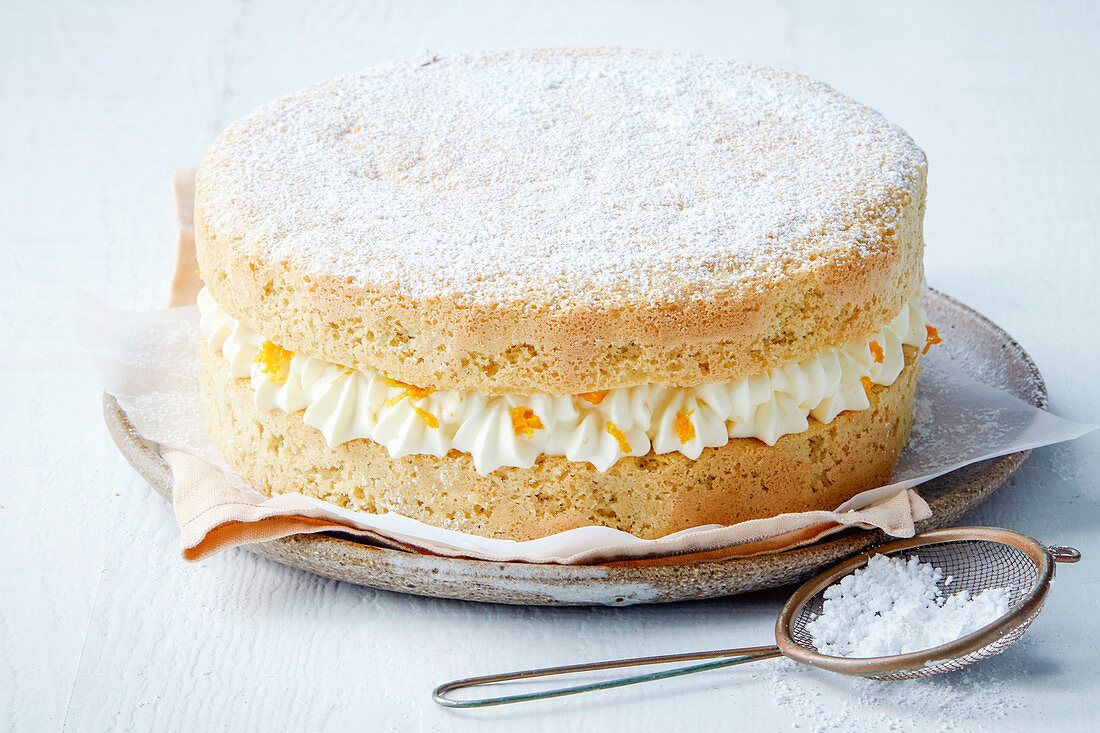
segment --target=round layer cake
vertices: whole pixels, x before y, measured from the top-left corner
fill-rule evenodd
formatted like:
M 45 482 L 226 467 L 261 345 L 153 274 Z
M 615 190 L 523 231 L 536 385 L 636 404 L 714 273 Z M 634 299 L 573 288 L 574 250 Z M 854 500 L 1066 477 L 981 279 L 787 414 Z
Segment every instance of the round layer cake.
M 424 57 L 322 82 L 275 101 L 230 126 L 206 152 L 198 173 L 195 207 L 196 238 L 202 279 L 203 395 L 212 434 L 231 465 L 254 487 L 266 493 L 300 492 L 368 512 L 395 511 L 427 523 L 487 536 L 526 539 L 589 524 L 605 525 L 650 538 L 687 528 L 834 506 L 886 480 L 908 435 L 920 353 L 936 338 L 920 307 L 926 165 L 923 153 L 900 128 L 827 86 L 780 70 L 684 55 L 607 49 L 550 49 Z

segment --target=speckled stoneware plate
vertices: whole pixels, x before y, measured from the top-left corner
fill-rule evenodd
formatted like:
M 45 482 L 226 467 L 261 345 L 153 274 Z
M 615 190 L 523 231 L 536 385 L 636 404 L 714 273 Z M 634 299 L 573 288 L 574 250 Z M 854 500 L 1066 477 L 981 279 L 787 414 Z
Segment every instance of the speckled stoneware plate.
M 547 605 L 621 605 L 706 599 L 780 586 L 807 578 L 821 567 L 888 539 L 881 531 L 850 530 L 809 546 L 769 555 L 711 561 L 704 560 L 646 566 L 616 565 L 569 566 L 459 559 L 380 548 L 328 534 L 296 535 L 289 538 L 244 546 L 249 551 L 287 565 L 332 578 L 381 589 L 421 595 L 501 603 Z M 930 291 L 926 299 L 928 314 L 946 338 L 941 347 L 973 377 L 1044 409 L 1046 405 L 1046 390 L 1042 377 L 1028 355 L 1008 334 L 979 313 L 938 292 Z M 951 525 L 1002 486 L 1029 454 L 1020 452 L 963 468 L 922 485 L 918 490 L 932 507 L 933 517 L 918 524 L 918 532 Z M 138 435 L 112 396 L 104 395 L 105 420 L 117 446 L 130 463 L 165 497 L 170 497 L 170 469 L 158 453 L 157 446 Z

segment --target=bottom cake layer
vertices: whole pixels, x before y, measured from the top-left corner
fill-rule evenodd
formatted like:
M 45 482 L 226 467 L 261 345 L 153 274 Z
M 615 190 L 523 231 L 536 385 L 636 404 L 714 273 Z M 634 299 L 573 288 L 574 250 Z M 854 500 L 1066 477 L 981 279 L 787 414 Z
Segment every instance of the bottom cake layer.
M 721 447 L 705 449 L 695 461 L 679 453 L 622 458 L 603 474 L 587 463 L 572 462 L 561 456 L 541 456 L 533 468 L 500 468 L 487 475 L 478 474 L 469 455 L 453 450 L 443 458 L 420 454 L 391 459 L 384 446 L 361 438 L 330 448 L 319 431 L 303 422 L 301 415 L 256 409 L 250 380 L 231 378 L 226 360 L 213 355 L 202 345 L 202 398 L 212 435 L 228 463 L 254 488 L 268 495 L 298 492 L 346 507 L 374 513 L 393 511 L 431 525 L 494 538 L 527 540 L 582 526 L 605 525 L 649 540 L 701 524 L 729 524 L 791 512 L 834 508 L 853 495 L 886 482 L 910 432 L 920 353 L 913 347 L 905 347 L 906 367 L 890 387 L 872 385 L 868 393 L 871 408 L 843 413 L 827 425 L 811 419 L 808 431 L 784 436 L 773 447 L 753 438 L 738 438 Z

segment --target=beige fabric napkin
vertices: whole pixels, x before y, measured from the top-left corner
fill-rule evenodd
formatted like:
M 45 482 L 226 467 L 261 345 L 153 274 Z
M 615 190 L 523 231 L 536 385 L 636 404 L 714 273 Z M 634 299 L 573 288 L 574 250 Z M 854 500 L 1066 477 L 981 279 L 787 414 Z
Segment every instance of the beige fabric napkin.
M 429 554 L 459 554 L 427 543 L 424 547 L 393 539 L 321 516 L 321 511 L 303 501 L 299 506 L 277 508 L 261 506 L 258 501 L 233 486 L 220 469 L 201 459 L 179 450 L 163 447 L 161 451 L 173 472 L 173 505 L 181 531 L 181 553 L 186 560 L 200 560 L 228 548 L 244 544 L 267 541 L 301 533 L 339 532 L 379 546 Z M 915 522 L 932 516 L 928 506 L 915 491 L 906 490 L 858 511 L 796 513 L 738 524 L 732 546 L 728 529 L 703 531 L 685 537 L 652 543 L 648 549 L 658 556 L 624 559 L 637 552 L 614 547 L 586 551 L 568 559 L 573 562 L 643 565 L 740 557 L 774 552 L 805 545 L 848 527 L 878 527 L 895 536 L 913 536 Z M 193 305 L 201 286 L 196 259 L 193 214 L 195 167 L 177 169 L 173 179 L 178 231 L 175 271 L 169 301 L 170 306 Z M 718 545 L 714 533 L 721 531 L 723 535 Z

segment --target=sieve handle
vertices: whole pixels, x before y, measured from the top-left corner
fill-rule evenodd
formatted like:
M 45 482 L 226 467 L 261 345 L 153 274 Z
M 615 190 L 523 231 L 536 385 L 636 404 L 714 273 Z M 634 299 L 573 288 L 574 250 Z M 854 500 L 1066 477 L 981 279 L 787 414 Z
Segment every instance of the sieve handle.
M 1079 561 L 1082 556 L 1079 550 L 1075 548 L 1067 546 L 1049 546 L 1046 549 L 1054 561 L 1062 563 L 1075 563 Z
M 545 699 L 653 681 L 732 666 L 782 656 L 778 648 L 774 645 L 615 660 L 545 668 L 466 678 L 445 683 L 434 690 L 432 696 L 436 703 L 448 708 L 474 708 Z M 698 660 L 717 660 L 657 672 L 628 676 L 600 682 L 499 697 L 453 700 L 446 694 L 462 689 L 536 678 L 610 669 Z

